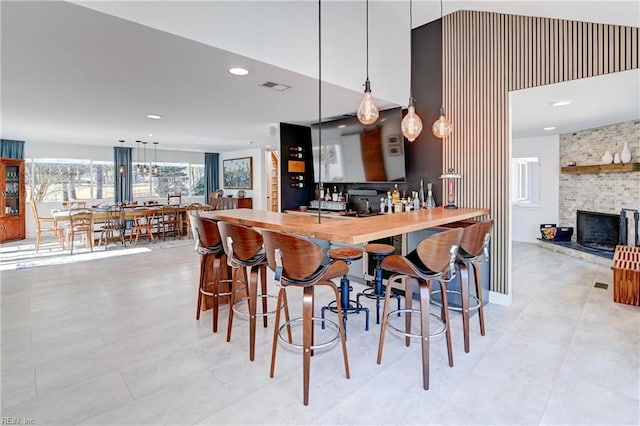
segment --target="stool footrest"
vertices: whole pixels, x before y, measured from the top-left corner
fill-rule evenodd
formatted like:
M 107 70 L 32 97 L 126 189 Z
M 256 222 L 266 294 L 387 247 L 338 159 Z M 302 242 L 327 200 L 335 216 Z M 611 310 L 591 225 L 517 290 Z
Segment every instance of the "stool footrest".
M 478 310 L 480 307 L 480 301 L 476 295 L 469 294 L 469 300 L 474 303 L 470 303 L 469 310 Z M 431 304 L 435 306 L 441 307 L 442 305 L 441 301 L 433 298 L 433 295 L 441 294 L 441 290 L 435 290 L 431 292 L 431 296 L 432 294 Z M 454 303 L 450 300 L 448 300 L 448 306 L 449 310 L 460 312 L 462 311 L 462 306 Z M 446 289 L 447 294 L 456 294 L 461 296 L 463 294 L 459 291 Z
M 246 312 L 242 310 L 238 309 L 237 305 L 239 305 L 248 301 L 250 297 L 244 297 L 235 302 L 232 307 L 234 313 L 242 317 L 248 317 L 250 316 L 249 312 Z M 269 311 L 261 313 L 256 311 L 256 317 L 265 317 L 275 315 L 276 309 Z M 259 294 L 256 299 L 264 299 L 268 298 L 273 299 L 277 299 L 277 296 L 269 294 Z
M 326 319 L 316 317 L 312 317 L 312 322 L 316 322 L 325 323 L 331 327 L 335 331 L 335 335 L 330 339 L 325 342 L 320 343 L 310 346 L 311 350 L 324 348 L 330 346 L 339 340 L 340 336 L 340 329 L 338 324 L 333 321 Z M 283 330 L 289 326 L 298 325 L 303 325 L 297 323 L 302 323 L 303 319 L 301 316 L 290 320 L 281 325 L 278 330 L 278 338 L 284 345 L 298 349 L 304 349 L 303 345 L 298 343 L 290 342 L 282 334 Z
M 390 329 L 398 334 L 408 337 L 413 338 L 422 338 L 422 334 L 408 333 L 406 331 L 395 326 L 390 320 L 391 317 L 397 314 L 405 314 L 409 313 L 416 314 L 419 318 L 422 312 L 418 309 L 397 309 L 399 310 L 394 310 L 388 313 L 386 320 L 387 324 Z M 429 337 L 436 337 L 441 335 L 445 333 L 446 329 L 446 325 L 444 321 L 439 317 L 433 313 L 429 313 L 430 317 L 430 321 L 435 320 L 439 327 L 432 333 L 429 329 Z

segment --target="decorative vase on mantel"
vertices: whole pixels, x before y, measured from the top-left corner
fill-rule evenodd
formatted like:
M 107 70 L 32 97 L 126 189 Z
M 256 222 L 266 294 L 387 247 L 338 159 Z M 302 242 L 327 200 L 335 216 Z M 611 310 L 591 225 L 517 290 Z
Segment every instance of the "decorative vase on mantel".
M 610 164 L 612 163 L 614 158 L 613 157 L 609 150 L 607 150 L 601 159 L 603 165 L 604 164 Z
M 624 143 L 624 147 L 620 155 L 621 161 L 626 164 L 631 162 L 631 153 L 628 147 L 628 144 L 626 140 Z

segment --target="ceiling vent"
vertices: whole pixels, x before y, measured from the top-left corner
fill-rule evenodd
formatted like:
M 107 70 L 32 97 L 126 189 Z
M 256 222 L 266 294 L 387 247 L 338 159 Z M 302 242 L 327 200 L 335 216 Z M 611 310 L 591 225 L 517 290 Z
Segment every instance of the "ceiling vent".
M 271 82 L 267 82 L 260 85 L 277 91 L 281 91 L 281 92 L 291 88 L 292 87 L 287 85 Z

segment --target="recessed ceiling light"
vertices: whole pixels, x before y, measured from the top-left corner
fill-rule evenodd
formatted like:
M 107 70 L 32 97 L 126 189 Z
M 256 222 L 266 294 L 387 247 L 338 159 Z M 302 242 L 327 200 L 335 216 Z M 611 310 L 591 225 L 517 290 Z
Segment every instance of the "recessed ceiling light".
M 341 128 L 345 128 L 348 126 L 345 124 L 341 124 L 337 126 L 338 128 L 343 129 Z
M 148 113 L 147 118 L 151 119 L 158 120 L 162 118 L 162 116 L 157 114 L 149 114 Z
M 240 67 L 233 67 L 228 69 L 229 73 L 230 73 L 237 76 L 245 76 L 249 74 L 249 72 L 247 69 Z
M 150 137 L 153 137 L 153 133 L 148 133 L 149 138 Z
M 573 102 L 570 100 L 563 100 L 561 101 L 556 101 L 551 103 L 551 106 L 556 107 L 566 106 L 571 104 Z
M 544 127 L 543 130 L 548 131 L 554 130 L 557 128 L 554 126 L 550 126 L 548 127 Z

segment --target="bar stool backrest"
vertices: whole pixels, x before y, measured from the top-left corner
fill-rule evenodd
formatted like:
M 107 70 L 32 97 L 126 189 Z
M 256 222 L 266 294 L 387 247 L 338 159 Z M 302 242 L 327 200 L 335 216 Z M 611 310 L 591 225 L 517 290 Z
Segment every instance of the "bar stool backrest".
M 250 227 L 219 221 L 218 226 L 223 245 L 225 245 L 225 251 L 228 256 L 232 256 L 239 261 L 248 261 L 255 257 L 263 248 L 263 237 L 258 231 Z M 232 250 L 227 246 L 228 236 L 233 241 Z
M 425 266 L 434 272 L 445 272 L 449 267 L 457 251 L 463 234 L 463 228 L 457 228 L 444 231 L 423 239 L 416 248 L 418 256 Z M 455 250 L 452 254 L 450 249 L 455 246 Z
M 468 255 L 474 257 L 480 255 L 485 247 L 488 243 L 493 223 L 493 219 L 476 223 L 465 228 L 460 244 L 460 248 Z
M 279 249 L 281 254 L 283 271 L 283 276 L 293 280 L 303 280 L 316 272 L 322 263 L 324 254 L 320 246 L 306 238 L 267 230 L 263 230 L 262 234 L 267 257 L 268 265 L 271 270 L 277 270 L 275 250 Z
M 196 234 L 194 237 L 198 239 L 199 243 L 199 247 L 208 250 L 221 249 L 221 237 L 219 232 L 217 223 L 214 220 L 195 215 L 193 215 L 189 218 L 193 221 L 194 229 L 196 230 Z

